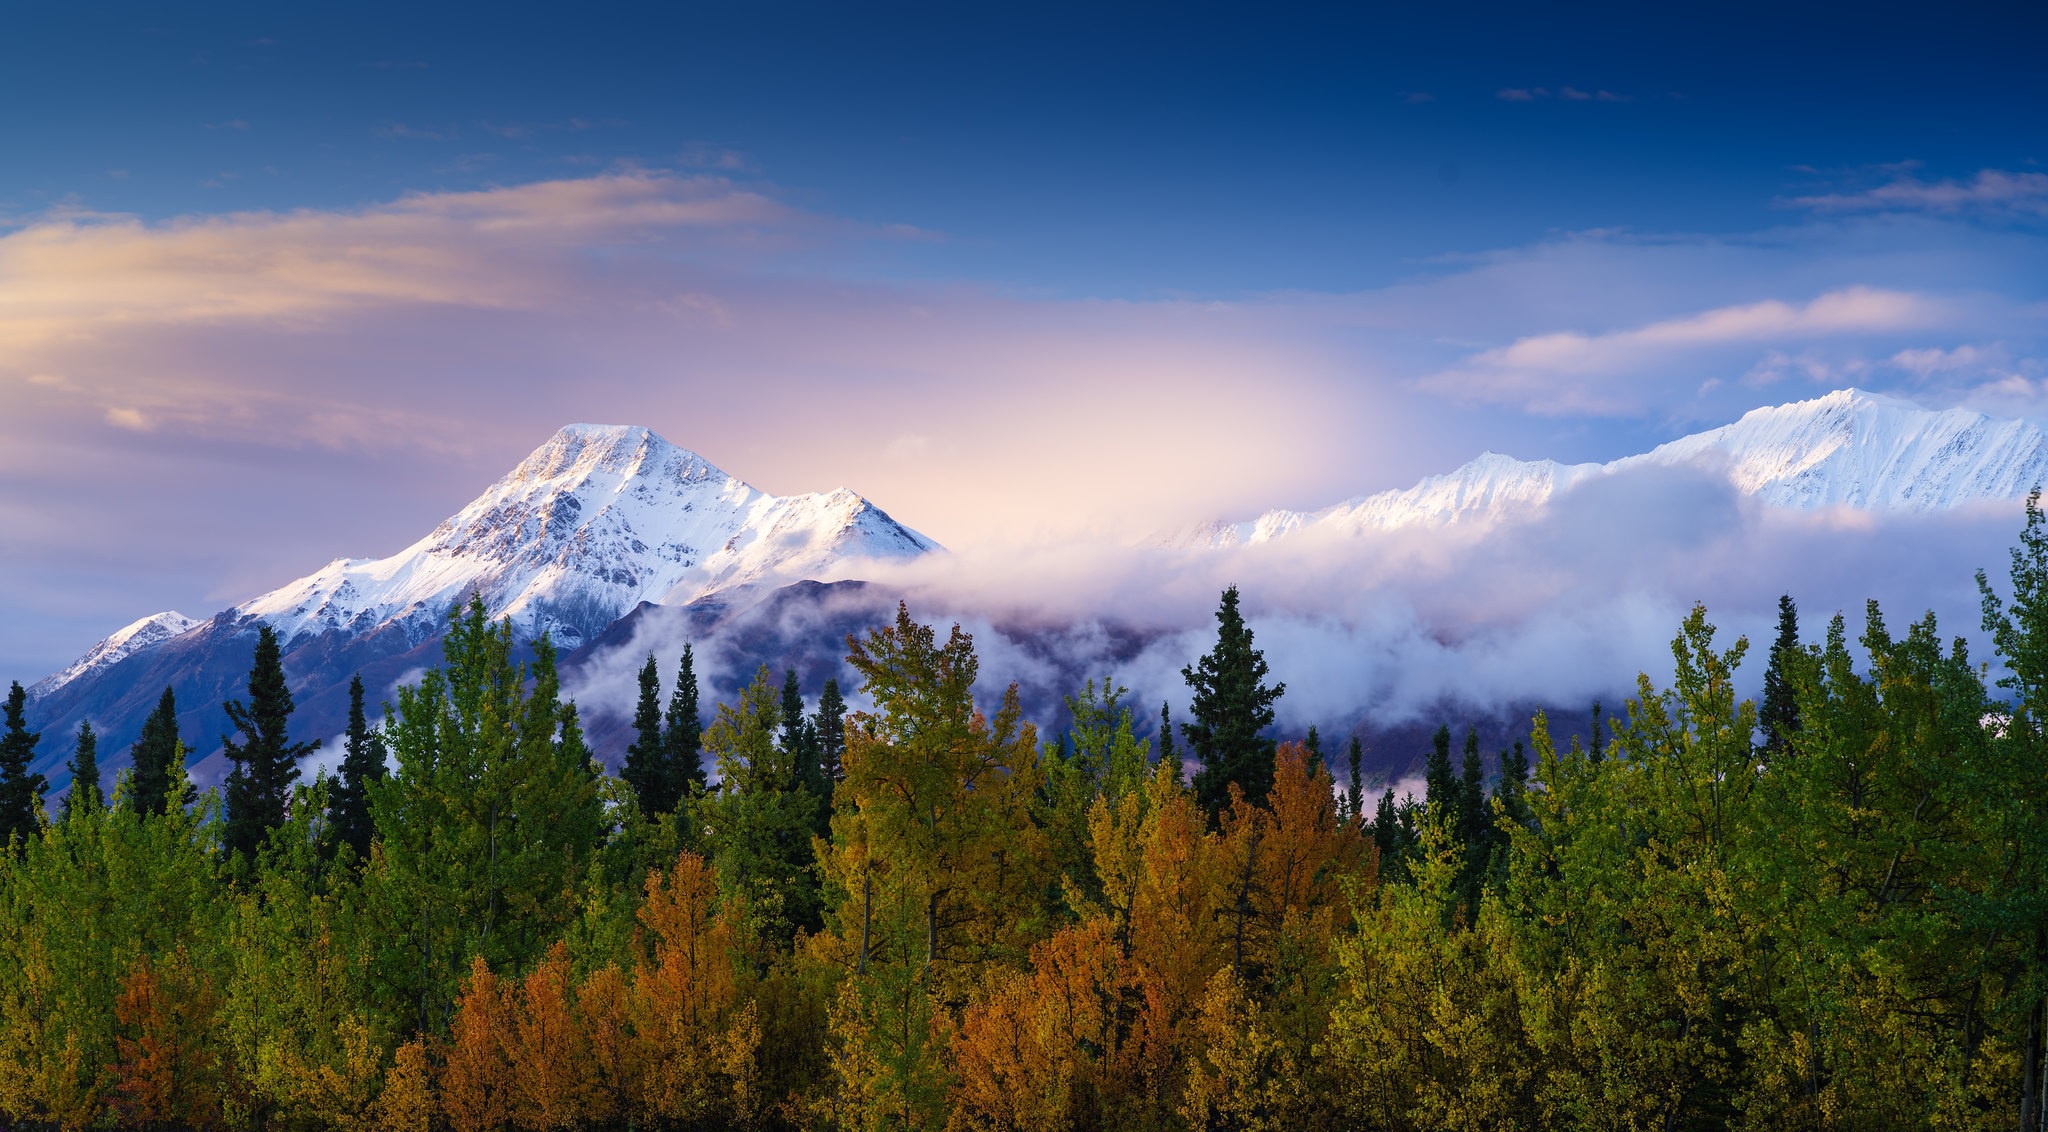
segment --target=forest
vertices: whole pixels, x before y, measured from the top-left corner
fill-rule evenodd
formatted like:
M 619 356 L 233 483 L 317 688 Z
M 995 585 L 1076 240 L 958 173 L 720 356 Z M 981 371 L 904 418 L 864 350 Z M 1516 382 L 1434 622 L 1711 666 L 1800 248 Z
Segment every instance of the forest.
M 1024 720 L 1015 691 L 980 686 L 971 637 L 899 615 L 847 643 L 855 711 L 832 683 L 815 705 L 766 666 L 734 700 L 702 710 L 691 654 L 646 660 L 630 746 L 615 777 L 590 750 L 544 639 L 526 655 L 477 602 L 451 612 L 443 662 L 375 711 L 358 686 L 339 773 L 306 778 L 275 638 L 261 634 L 222 789 L 194 791 L 169 692 L 118 779 L 102 785 L 94 736 L 30 734 L 14 685 L 0 760 L 0 1113 L 8 1127 L 476 1132 L 590 1129 L 1992 1129 L 2041 1131 L 2048 963 L 2048 531 L 2036 495 L 2005 581 L 1980 576 L 1986 659 L 1924 617 L 1896 632 L 1875 605 L 1805 641 L 1789 597 L 1768 651 L 1721 639 L 1701 607 L 1676 629 L 1668 684 L 1645 675 L 1624 707 L 1560 749 L 1544 716 L 1507 752 L 1438 730 L 1421 798 L 1363 789 L 1358 745 L 1276 734 L 1277 681 L 1228 591 L 1212 651 L 1189 664 L 1186 720 L 1135 707 L 1113 677 L 1077 689 L 1057 735 Z M 30 755 L 56 741 L 73 747 L 74 788 L 48 806 Z M 1765 666 L 1760 703 L 1738 698 L 1738 667 Z

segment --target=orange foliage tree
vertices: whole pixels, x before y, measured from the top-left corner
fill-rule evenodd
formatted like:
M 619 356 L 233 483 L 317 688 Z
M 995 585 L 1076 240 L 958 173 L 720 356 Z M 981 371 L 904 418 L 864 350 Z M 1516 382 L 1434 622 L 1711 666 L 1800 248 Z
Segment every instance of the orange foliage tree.
M 197 971 L 182 946 L 160 966 L 139 955 L 123 980 L 115 1008 L 118 1021 L 127 1032 L 117 1038 L 118 1060 L 113 1069 L 115 1080 L 114 1106 L 122 1125 L 144 1128 L 172 1126 L 194 1129 L 218 1128 L 223 1122 L 224 1065 L 214 1046 L 214 1020 L 221 1001 L 210 981 Z

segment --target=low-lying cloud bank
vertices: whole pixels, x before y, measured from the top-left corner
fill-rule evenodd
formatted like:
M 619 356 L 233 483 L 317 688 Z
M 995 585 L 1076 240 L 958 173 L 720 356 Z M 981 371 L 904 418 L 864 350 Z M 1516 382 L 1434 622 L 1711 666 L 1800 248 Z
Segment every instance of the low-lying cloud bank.
M 856 570 L 877 586 L 773 612 L 774 631 L 751 624 L 752 651 L 713 634 L 696 640 L 718 686 L 739 684 L 752 663 L 797 664 L 813 689 L 830 673 L 851 685 L 851 671 L 818 669 L 843 653 L 843 625 L 886 616 L 898 594 L 924 622 L 958 621 L 975 634 L 986 697 L 1017 681 L 1043 724 L 1057 724 L 1059 698 L 1088 677 L 1113 676 L 1147 713 L 1165 699 L 1183 719 L 1187 692 L 1179 670 L 1211 646 L 1218 592 L 1235 584 L 1276 678 L 1287 683 L 1278 723 L 1291 733 L 1487 718 L 1534 703 L 1577 707 L 1632 691 L 1638 672 L 1669 684 L 1672 636 L 1694 602 L 1704 602 L 1725 646 L 1746 633 L 1753 646 L 1741 677 L 1747 695 L 1759 689 L 1780 593 L 1799 602 L 1804 638 L 1817 642 L 1838 611 L 1860 635 L 1866 599 L 1878 599 L 1895 632 L 1932 610 L 1944 635 L 1971 637 L 1975 656 L 1990 659 L 1978 628 L 1977 569 L 2001 582 L 2024 516 L 2017 502 L 1928 516 L 1881 516 L 1855 511 L 1791 512 L 1756 504 L 1708 470 L 1645 468 L 1592 480 L 1521 521 L 1341 536 L 1295 535 L 1252 547 L 1206 550 L 1072 544 L 1032 551 L 941 556 L 890 570 Z M 631 669 L 651 650 L 670 667 L 689 628 L 674 621 L 649 624 L 575 691 L 604 712 L 630 711 Z M 760 643 L 812 641 L 806 663 L 757 655 Z

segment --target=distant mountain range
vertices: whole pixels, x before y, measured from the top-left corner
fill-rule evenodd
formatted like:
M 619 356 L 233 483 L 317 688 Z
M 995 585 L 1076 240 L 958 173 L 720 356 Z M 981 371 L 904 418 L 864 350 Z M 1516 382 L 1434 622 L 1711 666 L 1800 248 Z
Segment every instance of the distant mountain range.
M 1413 487 L 1362 496 L 1312 512 L 1273 510 L 1248 521 L 1205 523 L 1168 539 L 1174 545 L 1222 547 L 1258 544 L 1306 532 L 1342 534 L 1509 519 L 1539 509 L 1554 496 L 1590 481 L 1648 467 L 1697 467 L 1724 474 L 1734 488 L 1770 506 L 1801 510 L 1839 506 L 1873 511 L 1925 513 L 1976 503 L 2019 499 L 2048 476 L 2048 433 L 2029 421 L 1993 418 L 1967 409 L 1927 410 L 1904 400 L 1847 388 L 1812 400 L 1754 410 L 1733 424 L 1677 439 L 1645 453 L 1603 463 L 1563 464 L 1549 460 L 1521 460 L 1488 451 L 1453 472 L 1424 479 Z
M 770 661 L 816 644 L 792 641 L 780 618 L 802 604 L 835 625 L 886 615 L 893 598 L 847 580 L 823 587 L 816 580 L 858 578 L 865 562 L 907 560 L 941 548 L 850 490 L 782 497 L 765 494 L 643 428 L 575 424 L 562 429 L 484 493 L 424 538 L 387 559 L 340 559 L 310 575 L 202 621 L 165 611 L 126 626 L 32 689 L 31 721 L 46 732 L 35 767 L 61 786 L 70 730 L 89 717 L 102 736 L 103 763 L 115 769 L 165 685 L 178 692 L 182 732 L 200 751 L 212 751 L 227 723 L 220 703 L 242 692 L 259 621 L 277 629 L 299 711 L 294 728 L 302 735 L 333 735 L 344 725 L 347 681 L 360 671 L 375 696 L 437 661 L 448 608 L 473 592 L 497 615 L 511 617 L 524 640 L 550 633 L 570 669 L 628 641 L 638 626 L 673 623 L 695 635 L 738 626 L 731 638 Z M 1309 533 L 1349 536 L 1389 530 L 1504 521 L 1538 512 L 1556 495 L 1604 477 L 1648 467 L 1703 467 L 1767 507 L 1923 513 L 2019 498 L 2048 477 L 2048 434 L 2035 424 L 1958 409 L 1931 411 L 1897 399 L 1851 389 L 1750 413 L 1736 422 L 1612 462 L 1569 465 L 1486 453 L 1453 472 L 1311 512 L 1273 510 L 1250 521 L 1206 523 L 1165 540 L 1189 551 L 1270 543 Z

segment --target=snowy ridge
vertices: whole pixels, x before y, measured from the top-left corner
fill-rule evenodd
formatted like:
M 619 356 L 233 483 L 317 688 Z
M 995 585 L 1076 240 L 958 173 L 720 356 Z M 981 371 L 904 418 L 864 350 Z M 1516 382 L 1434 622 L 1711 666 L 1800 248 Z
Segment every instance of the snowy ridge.
M 1984 502 L 2017 500 L 2048 478 L 2048 434 L 2031 421 L 1996 419 L 1968 409 L 1928 410 L 1902 399 L 1846 388 L 1815 399 L 1750 411 L 1737 422 L 1666 443 L 1649 452 L 1608 462 L 1567 465 L 1548 460 L 1524 461 L 1489 452 L 1452 472 L 1424 479 L 1413 487 L 1356 498 L 1315 512 L 1271 511 L 1249 522 L 1204 524 L 1170 542 L 1192 548 L 1253 545 L 1305 530 L 1338 534 L 1477 521 L 1490 523 L 1542 508 L 1555 495 L 1591 479 L 1644 467 L 1705 467 L 1725 475 L 1736 489 L 1773 506 L 1803 511 L 1838 506 L 1877 511 L 1924 513 Z
M 202 623 L 175 611 L 164 611 L 142 618 L 120 629 L 97 643 L 76 661 L 64 669 L 47 677 L 25 690 L 31 700 L 42 696 L 78 678 L 111 666 L 135 653 L 180 635 Z
M 754 583 L 818 578 L 849 559 L 914 557 L 939 548 L 848 489 L 783 497 L 766 494 L 643 428 L 579 424 L 563 428 L 467 507 L 407 549 L 384 559 L 339 559 L 312 575 L 237 606 L 235 613 L 268 621 L 286 642 L 332 629 L 356 634 L 397 622 L 417 641 L 435 633 L 450 606 L 474 590 L 495 616 L 509 616 L 523 633 L 549 632 L 562 647 L 578 646 L 642 602 L 677 604 Z

